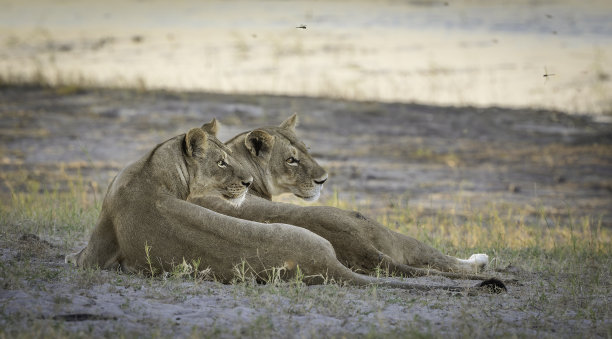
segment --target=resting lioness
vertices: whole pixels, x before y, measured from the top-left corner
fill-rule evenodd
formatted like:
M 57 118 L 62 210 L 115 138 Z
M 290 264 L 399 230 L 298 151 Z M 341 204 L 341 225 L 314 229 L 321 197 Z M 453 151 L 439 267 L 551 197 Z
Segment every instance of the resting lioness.
M 200 260 L 202 267 L 210 267 L 215 278 L 228 283 L 234 276 L 234 267 L 244 261 L 253 272 L 264 274 L 270 268 L 282 268 L 282 278 L 292 277 L 298 271 L 305 275 L 305 283 L 320 283 L 326 278 L 362 285 L 374 283 L 393 287 L 427 289 L 431 287 L 396 281 L 383 281 L 357 274 L 345 267 L 336 259 L 333 248 L 328 241 L 305 229 L 285 224 L 263 224 L 223 215 L 190 203 L 185 199 L 206 196 L 222 197 L 226 206 L 239 206 L 253 179 L 247 171 L 233 158 L 232 151 L 216 139 L 209 129 L 194 128 L 157 146 L 141 159 L 123 169 L 111 183 L 104 200 L 99 220 L 86 247 L 79 252 L 66 257 L 66 261 L 82 267 L 120 268 L 129 272 L 170 270 L 173 264 L 186 260 Z M 436 286 L 453 290 L 461 288 Z
M 398 273 L 417 275 L 436 274 L 452 277 L 483 279 L 488 277 L 472 274 L 487 264 L 488 258 L 486 254 L 476 254 L 465 260 L 449 256 L 411 237 L 395 232 L 356 212 L 323 206 L 301 206 L 270 201 L 273 195 L 290 192 L 299 197 L 308 200 L 317 200 L 323 184 L 327 178 L 327 174 L 309 154 L 304 144 L 296 137 L 295 130 L 298 117 L 294 114 L 278 127 L 267 127 L 240 134 L 226 143 L 236 157 L 255 177 L 245 203 L 238 208 L 231 208 L 213 198 L 201 199 L 192 199 L 196 203 L 224 214 L 259 222 L 279 222 L 303 227 L 327 239 L 333 246 L 340 261 L 345 265 L 354 269 L 369 273 L 382 266 Z
M 78 253 L 69 256 L 65 259 L 85 267 L 112 268 L 118 266 L 127 271 L 136 271 L 143 268 L 145 244 L 153 249 L 151 253 L 155 258 L 162 258 L 161 264 L 165 265 L 197 254 L 200 250 L 195 246 L 190 247 L 189 234 L 198 233 L 198 225 L 191 222 L 188 216 L 178 216 L 174 213 L 191 206 L 184 201 L 190 196 L 205 194 L 220 196 L 233 207 L 241 204 L 252 181 L 252 177 L 230 156 L 232 152 L 213 135 L 195 127 L 186 134 L 180 135 L 158 145 L 144 157 L 123 169 L 111 182 L 104 200 L 98 222 L 86 247 Z M 176 205 L 177 210 L 166 211 L 169 205 Z M 177 246 L 181 241 L 186 241 L 184 250 Z

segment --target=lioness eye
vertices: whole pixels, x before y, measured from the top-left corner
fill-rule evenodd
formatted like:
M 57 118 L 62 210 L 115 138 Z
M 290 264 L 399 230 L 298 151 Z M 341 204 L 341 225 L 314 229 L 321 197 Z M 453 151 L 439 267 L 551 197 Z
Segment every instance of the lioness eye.
M 299 160 L 294 158 L 295 157 L 290 157 L 285 161 L 290 165 L 297 166 L 299 164 Z
M 217 165 L 221 168 L 223 168 L 227 167 L 227 163 L 223 160 L 219 160 L 221 161 L 218 161 Z

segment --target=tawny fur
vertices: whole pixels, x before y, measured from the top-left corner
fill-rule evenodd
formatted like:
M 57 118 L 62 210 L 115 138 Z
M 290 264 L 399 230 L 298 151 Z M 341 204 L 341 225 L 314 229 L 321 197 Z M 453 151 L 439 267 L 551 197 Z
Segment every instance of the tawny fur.
M 455 278 L 487 279 L 488 277 L 474 273 L 486 263 L 486 255 L 476 255 L 470 260 L 463 260 L 443 254 L 438 250 L 411 237 L 393 231 L 368 218 L 357 212 L 322 206 L 301 206 L 271 201 L 272 196 L 281 193 L 292 193 L 301 198 L 309 194 L 303 188 L 310 188 L 312 192 L 320 192 L 322 184 L 316 184 L 327 178 L 327 174 L 310 155 L 302 142 L 296 137 L 295 130 L 297 116 L 293 115 L 278 127 L 267 127 L 240 134 L 226 143 L 236 157 L 254 176 L 254 182 L 244 203 L 238 208 L 232 208 L 214 198 L 194 199 L 196 203 L 221 213 L 239 218 L 265 223 L 283 223 L 298 226 L 309 230 L 328 240 L 332 245 L 340 262 L 357 271 L 371 274 L 378 268 L 388 269 L 392 272 L 416 276 L 435 274 Z M 298 166 L 293 166 L 286 161 L 291 157 L 298 158 L 299 162 Z M 251 140 L 253 135 L 257 135 L 256 140 Z
M 254 273 L 263 273 L 273 267 L 284 267 L 283 278 L 295 276 L 298 266 L 307 283 L 315 284 L 330 279 L 361 285 L 376 283 L 385 286 L 413 289 L 445 288 L 451 290 L 463 290 L 453 286 L 422 286 L 395 280 L 382 280 L 354 273 L 337 260 L 332 246 L 328 241 L 304 228 L 278 223 L 258 223 L 221 214 L 186 201 L 212 197 L 232 208 L 224 200 L 237 198 L 241 193 L 235 190 L 236 185 L 252 182 L 252 177 L 233 157 L 232 153 L 212 135 L 217 130 L 209 124 L 203 129 L 192 129 L 185 135 L 180 135 L 159 145 L 141 159 L 123 169 L 112 182 L 105 197 L 98 223 L 94 229 L 88 245 L 80 252 L 67 256 L 66 261 L 81 267 L 119 268 L 128 272 L 169 270 L 175 264 L 183 261 L 200 260 L 201 267 L 209 267 L 216 278 L 226 283 L 234 279 L 234 267 L 244 261 Z M 145 248 L 149 248 L 148 261 Z

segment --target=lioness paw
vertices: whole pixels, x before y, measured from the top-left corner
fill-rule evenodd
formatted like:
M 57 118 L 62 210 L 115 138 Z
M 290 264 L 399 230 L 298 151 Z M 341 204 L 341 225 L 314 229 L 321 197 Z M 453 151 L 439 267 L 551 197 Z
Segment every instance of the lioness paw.
M 483 269 L 488 263 L 488 255 L 484 254 L 473 254 L 467 259 L 458 259 L 460 269 L 470 271 L 475 270 L 477 271 Z
M 468 260 L 470 263 L 478 268 L 482 268 L 487 265 L 489 260 L 487 254 L 472 254 Z
M 77 259 L 78 251 L 77 253 L 73 253 L 68 255 L 66 255 L 65 259 L 65 263 L 68 264 L 76 265 L 77 263 Z

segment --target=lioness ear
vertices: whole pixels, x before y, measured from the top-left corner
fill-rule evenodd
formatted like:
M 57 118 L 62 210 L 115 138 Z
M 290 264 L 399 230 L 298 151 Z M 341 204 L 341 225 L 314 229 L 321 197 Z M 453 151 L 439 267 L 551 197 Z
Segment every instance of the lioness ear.
M 282 128 L 288 129 L 292 131 L 295 131 L 295 127 L 297 126 L 298 122 L 298 118 L 297 113 L 294 113 L 294 114 L 281 123 L 280 126 Z
M 274 137 L 268 133 L 262 130 L 255 130 L 248 133 L 245 139 L 245 146 L 253 156 L 258 157 L 262 157 L 269 161 L 271 151 L 275 141 Z
M 187 132 L 185 139 L 185 147 L 187 155 L 191 157 L 202 153 L 203 150 L 207 141 L 207 137 L 206 132 L 199 128 L 193 128 Z
M 206 132 L 214 136 L 216 136 L 219 129 L 219 125 L 221 125 L 217 122 L 216 118 L 213 118 L 210 122 L 203 125 L 202 126 L 201 128 Z

